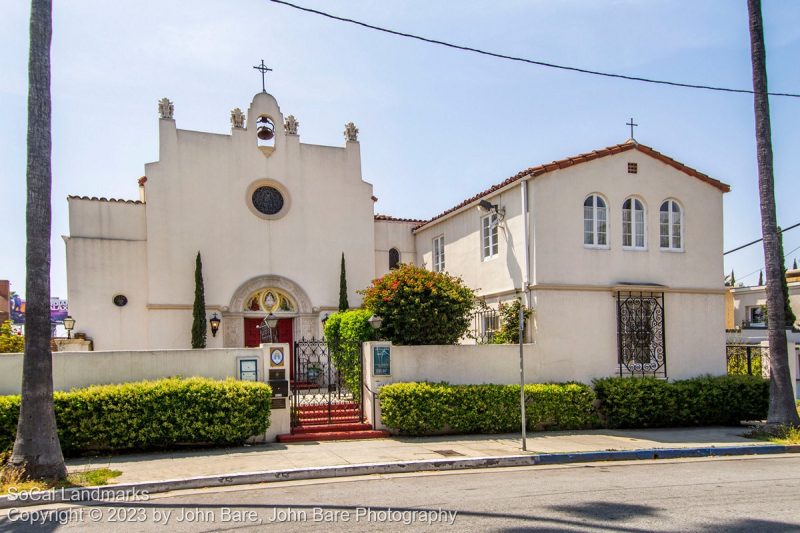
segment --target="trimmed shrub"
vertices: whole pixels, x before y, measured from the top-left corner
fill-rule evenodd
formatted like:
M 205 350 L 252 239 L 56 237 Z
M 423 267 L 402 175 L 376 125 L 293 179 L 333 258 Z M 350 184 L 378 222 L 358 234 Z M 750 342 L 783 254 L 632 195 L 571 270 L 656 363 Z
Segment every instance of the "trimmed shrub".
M 408 264 L 402 264 L 398 268 L 375 280 L 369 288 L 359 292 L 364 295 L 363 306 L 383 319 L 379 334 L 384 338 L 401 345 L 416 345 L 455 344 L 465 333 L 469 327 L 475 300 L 474 293 L 461 279 L 442 272 L 434 272 Z
M 267 384 L 230 380 L 221 381 L 202 378 L 168 379 L 113 385 L 95 386 L 54 394 L 55 411 L 61 446 L 65 454 L 75 454 L 86 451 L 140 450 L 190 444 L 241 444 L 252 436 L 266 431 L 270 423 L 271 389 Z M 2 396 L 0 400 L 0 447 L 13 445 L 19 411 L 20 396 Z
M 0 324 L 0 353 L 20 353 L 24 352 L 24 337 L 15 333 L 12 328 L 10 321 L 5 321 Z
M 454 385 L 422 382 L 418 383 L 401 383 L 386 385 L 380 390 L 380 402 L 383 422 L 392 429 L 404 434 L 423 435 L 438 433 L 498 433 L 518 431 L 520 426 L 520 389 L 518 385 Z M 530 384 L 525 386 L 527 427 L 532 430 L 582 429 L 592 427 L 597 422 L 593 412 L 594 393 L 588 386 L 576 383 L 559 384 Z
M 375 338 L 375 332 L 368 321 L 371 315 L 369 311 L 361 309 L 341 311 L 329 316 L 324 325 L 324 336 L 330 349 L 331 360 L 348 388 L 353 394 L 356 400 L 360 400 L 361 392 L 360 388 L 361 380 L 361 343 Z
M 635 428 L 708 425 L 737 425 L 744 420 L 760 420 L 766 418 L 769 401 L 769 382 L 760 376 L 707 376 L 672 382 L 649 378 L 606 378 L 595 380 L 594 385 L 598 400 L 598 412 L 605 425 L 612 428 Z

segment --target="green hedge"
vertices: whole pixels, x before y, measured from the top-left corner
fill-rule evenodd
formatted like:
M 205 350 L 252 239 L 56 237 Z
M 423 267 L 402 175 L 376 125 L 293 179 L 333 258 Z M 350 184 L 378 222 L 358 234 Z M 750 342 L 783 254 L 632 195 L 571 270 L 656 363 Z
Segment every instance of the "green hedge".
M 769 401 L 769 382 L 761 377 L 753 376 L 732 375 L 715 377 L 705 376 L 681 381 L 669 382 L 652 378 L 607 378 L 595 380 L 594 386 L 599 402 L 598 412 L 605 425 L 612 428 L 634 428 L 709 425 L 737 425 L 744 420 L 760 420 L 766 418 Z
M 67 455 L 88 451 L 164 448 L 180 444 L 241 444 L 249 437 L 266 431 L 270 423 L 271 389 L 267 384 L 230 380 L 220 381 L 201 378 L 169 379 L 113 385 L 96 386 L 53 394 L 61 448 Z M 13 445 L 19 411 L 20 396 L 0 396 L 0 450 Z
M 520 389 L 518 385 L 454 385 L 422 382 L 390 384 L 381 388 L 380 401 L 383 422 L 390 428 L 404 434 L 415 435 L 450 432 L 459 433 L 497 433 L 517 431 L 520 424 Z M 593 413 L 594 393 L 588 386 L 576 383 L 525 385 L 527 425 L 529 429 L 582 429 L 594 426 L 596 419 Z

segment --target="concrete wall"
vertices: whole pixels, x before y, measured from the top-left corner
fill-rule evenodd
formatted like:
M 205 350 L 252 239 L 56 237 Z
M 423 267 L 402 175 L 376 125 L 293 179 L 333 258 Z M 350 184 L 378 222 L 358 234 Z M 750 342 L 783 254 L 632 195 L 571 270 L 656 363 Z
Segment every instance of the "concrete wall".
M 240 348 L 236 349 L 215 349 L 193 350 L 60 352 L 53 353 L 54 390 L 65 390 L 93 385 L 114 384 L 164 378 L 174 376 L 191 377 L 198 376 L 215 379 L 236 378 L 237 367 L 236 358 L 242 356 L 261 357 L 263 351 L 259 348 Z M 19 394 L 22 376 L 22 354 L 3 354 L 0 358 L 0 394 Z
M 400 263 L 416 264 L 415 238 L 411 230 L 420 223 L 395 220 L 375 220 L 374 224 L 375 246 L 375 278 L 381 277 L 389 271 L 389 249 L 394 248 L 400 252 Z
M 290 353 L 288 344 L 265 344 L 257 348 L 186 350 L 132 351 L 53 352 L 54 390 L 62 391 L 94 385 L 115 384 L 179 376 L 184 377 L 202 377 L 214 379 L 238 378 L 238 357 L 259 358 L 259 380 L 267 382 L 270 348 L 282 347 L 286 355 Z M 0 395 L 20 394 L 22 375 L 23 354 L 0 354 Z M 278 434 L 290 433 L 290 411 L 287 398 L 287 409 L 272 409 L 270 426 L 266 432 L 252 438 L 252 442 L 272 442 Z M 285 359 L 283 367 L 288 369 L 288 363 Z

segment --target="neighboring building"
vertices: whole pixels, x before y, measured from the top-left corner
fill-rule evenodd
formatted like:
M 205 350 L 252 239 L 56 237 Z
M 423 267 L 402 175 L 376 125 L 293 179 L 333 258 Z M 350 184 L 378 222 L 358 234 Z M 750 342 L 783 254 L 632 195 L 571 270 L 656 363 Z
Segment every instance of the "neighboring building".
M 748 337 L 762 337 L 766 340 L 766 286 L 744 286 L 729 288 L 730 296 L 726 313 L 728 317 L 727 329 L 755 330 Z M 800 329 L 800 269 L 787 271 L 786 276 L 789 293 L 790 305 L 798 321 L 793 325 Z
M 624 360 L 623 371 L 673 376 L 669 366 L 681 369 L 674 374 L 725 373 L 724 288 L 722 282 L 722 195 L 730 187 L 634 141 L 528 169 L 425 222 L 373 214 L 372 186 L 362 180 L 357 129 L 349 123 L 344 148 L 301 144 L 294 116 L 284 117 L 271 94 L 257 94 L 246 116 L 234 109 L 230 136 L 176 129 L 169 100 L 160 102 L 160 161 L 146 165 L 138 202 L 69 196 L 70 234 L 66 239 L 70 312 L 98 349 L 185 348 L 190 343 L 195 254 L 202 253 L 207 314 L 219 313 L 223 324 L 217 337 L 208 336 L 209 347 L 254 345 L 259 342 L 258 324 L 270 310 L 282 318 L 277 327 L 281 342 L 320 334 L 320 319 L 337 309 L 341 253 L 346 257 L 349 304 L 356 306 L 362 301 L 357 291 L 402 261 L 461 276 L 491 306 L 521 296 L 536 314 L 529 335 L 541 350 L 564 355 L 564 365 L 589 364 L 602 376 L 619 372 L 618 359 Z
M 10 320 L 10 313 L 11 309 L 10 298 L 10 284 L 9 280 L 0 280 L 0 324 L 6 321 Z

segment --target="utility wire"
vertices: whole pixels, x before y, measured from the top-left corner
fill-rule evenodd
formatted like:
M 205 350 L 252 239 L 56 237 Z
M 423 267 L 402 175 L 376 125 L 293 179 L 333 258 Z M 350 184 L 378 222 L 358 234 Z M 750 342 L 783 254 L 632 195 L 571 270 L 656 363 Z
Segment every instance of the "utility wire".
M 687 88 L 736 93 L 754 94 L 754 90 L 728 88 L 724 87 L 684 83 L 604 72 L 562 65 L 492 52 L 402 32 L 335 15 L 314 9 L 297 5 L 283 0 L 270 0 L 271 2 L 331 19 L 398 36 L 417 40 L 450 48 L 502 59 L 586 74 L 648 83 Z M 800 94 L 790 93 L 778 93 L 768 92 L 767 95 L 800 98 Z
M 727 255 L 745 248 L 762 241 L 763 237 L 758 239 L 723 253 L 723 255 Z M 800 226 L 800 222 L 779 231 L 779 233 L 784 233 L 799 226 Z
M 740 281 L 745 279 L 765 269 L 764 268 L 763 266 L 762 266 L 750 273 L 737 279 L 737 281 Z M 787 258 L 791 257 L 791 254 L 798 250 L 800 250 L 800 245 L 789 252 L 784 256 L 784 262 Z

